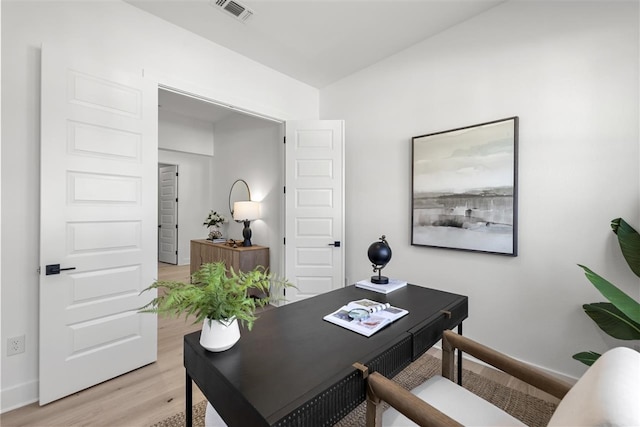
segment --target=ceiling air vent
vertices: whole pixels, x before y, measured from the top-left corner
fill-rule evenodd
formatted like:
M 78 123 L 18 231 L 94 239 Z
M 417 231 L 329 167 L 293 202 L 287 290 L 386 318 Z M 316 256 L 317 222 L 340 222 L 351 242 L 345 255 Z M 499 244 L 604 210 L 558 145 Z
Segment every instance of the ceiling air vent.
M 238 20 L 242 22 L 247 22 L 253 15 L 253 11 L 247 7 L 233 0 L 211 0 L 211 5 L 222 10 L 231 15 Z

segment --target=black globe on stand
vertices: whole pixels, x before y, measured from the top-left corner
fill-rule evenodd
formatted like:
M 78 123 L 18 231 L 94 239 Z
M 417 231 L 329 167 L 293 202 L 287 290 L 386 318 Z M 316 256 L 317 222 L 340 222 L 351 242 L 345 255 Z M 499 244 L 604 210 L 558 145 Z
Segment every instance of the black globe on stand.
M 379 274 L 371 277 L 371 282 L 375 284 L 389 284 L 389 278 L 381 275 L 381 271 L 391 259 L 392 252 L 386 240 L 386 236 L 382 235 L 379 241 L 371 244 L 368 249 L 368 258 L 372 263 L 373 271 Z

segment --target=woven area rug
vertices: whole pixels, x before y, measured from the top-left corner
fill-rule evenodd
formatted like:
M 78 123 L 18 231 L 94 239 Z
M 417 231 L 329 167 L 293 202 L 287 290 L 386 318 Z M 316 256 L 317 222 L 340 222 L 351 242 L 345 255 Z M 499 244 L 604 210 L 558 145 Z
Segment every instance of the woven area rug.
M 555 409 L 556 405 L 497 383 L 463 368 L 463 386 L 491 403 L 507 412 L 530 427 L 541 427 L 546 426 Z M 441 365 L 440 359 L 424 354 L 397 375 L 393 379 L 408 390 L 414 388 L 432 376 L 440 373 Z M 365 425 L 365 403 L 363 403 L 337 423 L 335 427 L 360 427 Z M 193 427 L 203 427 L 206 405 L 206 400 L 193 406 Z M 184 411 L 154 425 L 151 427 L 184 427 Z

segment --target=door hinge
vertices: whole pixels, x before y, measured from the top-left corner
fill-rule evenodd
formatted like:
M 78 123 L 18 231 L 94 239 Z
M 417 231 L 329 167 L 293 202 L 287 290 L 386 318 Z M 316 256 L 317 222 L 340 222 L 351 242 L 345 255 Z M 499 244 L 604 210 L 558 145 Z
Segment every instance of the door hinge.
M 175 175 L 176 177 L 179 176 L 179 174 L 177 171 Z
M 286 238 L 287 237 L 283 238 L 283 245 L 286 245 Z
M 175 202 L 178 203 L 178 198 L 177 199 L 176 197 Z
M 41 266 L 38 266 L 37 271 L 37 272 L 40 276 L 41 272 Z
M 175 254 L 178 255 L 178 251 L 176 249 Z
M 286 194 L 286 186 L 284 186 L 283 189 L 283 193 Z
M 286 137 L 287 136 L 283 137 L 283 143 L 286 144 Z
M 176 224 L 175 226 L 176 230 L 178 228 L 178 224 Z

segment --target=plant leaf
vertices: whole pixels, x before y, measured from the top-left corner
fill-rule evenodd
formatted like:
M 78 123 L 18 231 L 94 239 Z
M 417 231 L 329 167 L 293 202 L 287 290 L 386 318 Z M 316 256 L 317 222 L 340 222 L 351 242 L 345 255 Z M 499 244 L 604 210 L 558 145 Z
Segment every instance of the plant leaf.
M 255 314 L 256 307 L 266 305 L 271 298 L 268 294 L 263 298 L 254 299 L 248 295 L 247 290 L 253 287 L 266 294 L 269 290 L 292 286 L 286 279 L 273 277 L 266 268 L 259 266 L 248 272 L 235 272 L 231 267 L 228 271 L 223 262 L 204 264 L 192 274 L 191 283 L 185 283 L 173 281 L 156 281 L 146 289 L 159 289 L 157 297 L 139 309 L 141 312 L 190 317 L 195 317 L 194 323 L 200 323 L 206 318 L 218 321 L 226 321 L 236 317 L 241 324 L 251 330 L 254 322 L 257 318 Z
M 587 315 L 607 334 L 615 338 L 625 340 L 635 340 L 640 339 L 640 324 L 636 323 L 610 303 L 599 302 L 601 303 L 584 304 L 583 308 Z
M 590 352 L 582 352 L 572 355 L 573 359 L 577 360 L 583 363 L 588 366 L 591 366 L 601 355 L 592 351 L 588 351 Z
M 629 266 L 636 276 L 640 277 L 640 234 L 632 227 L 621 218 L 612 220 L 611 225 L 613 232 L 617 235 L 622 253 Z
M 579 265 L 585 272 L 586 276 L 589 280 L 598 290 L 602 295 L 606 298 L 620 311 L 636 323 L 640 323 L 640 303 L 639 303 L 605 279 L 583 265 Z

